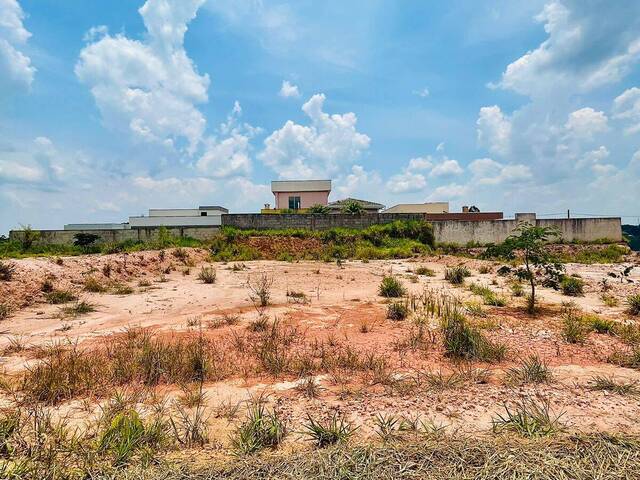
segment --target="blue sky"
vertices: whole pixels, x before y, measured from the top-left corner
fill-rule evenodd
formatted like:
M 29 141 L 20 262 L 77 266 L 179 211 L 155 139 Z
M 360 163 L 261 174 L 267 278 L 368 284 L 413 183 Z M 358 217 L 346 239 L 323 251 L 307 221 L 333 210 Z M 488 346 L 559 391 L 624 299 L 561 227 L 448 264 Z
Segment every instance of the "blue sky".
M 222 204 L 234 211 L 255 211 L 272 200 L 268 180 L 282 178 L 333 178 L 332 199 L 353 196 L 392 205 L 399 202 L 450 201 L 453 210 L 470 203 L 487 210 L 585 213 L 628 216 L 624 220 L 635 224 L 640 211 L 640 4 L 634 1 L 558 0 L 536 1 L 352 1 L 189 0 L 107 1 L 0 0 L 0 233 L 25 223 L 41 228 L 60 228 L 64 223 L 122 221 L 151 207 L 188 207 L 200 204 Z

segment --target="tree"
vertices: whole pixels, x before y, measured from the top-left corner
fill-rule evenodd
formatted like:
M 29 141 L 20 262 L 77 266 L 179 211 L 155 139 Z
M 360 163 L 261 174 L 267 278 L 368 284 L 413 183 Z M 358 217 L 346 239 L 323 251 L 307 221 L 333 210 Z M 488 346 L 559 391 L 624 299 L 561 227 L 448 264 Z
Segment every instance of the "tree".
M 315 204 L 308 208 L 308 213 L 325 215 L 330 213 L 330 209 L 325 205 L 317 204 Z
M 533 314 L 535 310 L 535 291 L 538 276 L 559 276 L 564 266 L 555 261 L 546 247 L 551 240 L 560 237 L 560 231 L 554 227 L 539 227 L 525 222 L 518 225 L 514 231 L 505 241 L 500 248 L 508 258 L 515 258 L 517 251 L 522 254 L 523 265 L 515 271 L 516 276 L 529 282 L 531 288 L 531 292 L 527 307 L 528 312 Z
M 345 214 L 350 214 L 354 215 L 357 214 L 363 214 L 364 210 L 363 206 L 358 202 L 354 200 L 347 200 L 343 205 L 341 211 Z
M 95 234 L 89 233 L 78 233 L 74 235 L 74 245 L 84 248 L 92 245 L 101 237 Z
M 32 247 L 33 243 L 40 239 L 40 231 L 33 230 L 30 225 L 21 225 L 22 229 L 21 230 L 22 234 L 20 238 L 21 246 L 22 250 L 25 251 L 29 250 Z

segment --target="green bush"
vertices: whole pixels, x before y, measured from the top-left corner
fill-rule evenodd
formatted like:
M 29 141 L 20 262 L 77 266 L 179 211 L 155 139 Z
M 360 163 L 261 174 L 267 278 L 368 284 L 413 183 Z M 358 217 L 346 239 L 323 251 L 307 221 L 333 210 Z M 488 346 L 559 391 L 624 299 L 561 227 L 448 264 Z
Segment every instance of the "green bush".
M 419 266 L 421 267 L 417 267 L 414 271 L 415 274 L 420 275 L 431 277 L 435 276 L 435 272 L 431 269 L 425 266 Z
M 48 303 L 53 304 L 61 304 L 70 302 L 76 300 L 77 296 L 73 293 L 69 291 L 65 290 L 54 290 L 46 294 L 46 298 Z
M 589 328 L 585 323 L 582 316 L 574 311 L 569 311 L 564 314 L 562 332 L 561 331 L 563 339 L 569 343 L 575 344 L 578 343 L 584 343 L 589 332 Z
M 571 296 L 583 296 L 584 281 L 579 278 L 572 276 L 563 276 L 560 282 L 560 287 L 564 295 Z
M 477 329 L 468 324 L 463 314 L 454 310 L 446 313 L 441 321 L 441 329 L 443 334 L 445 351 L 448 356 L 459 359 L 487 361 L 488 362 L 501 361 L 506 355 L 506 348 L 504 345 L 490 341 Z
M 352 427 L 352 425 L 346 421 L 345 417 L 339 417 L 335 412 L 331 419 L 327 422 L 323 422 L 317 421 L 308 415 L 308 422 L 304 425 L 305 429 L 304 433 L 313 440 L 317 447 L 322 448 L 332 445 L 345 442 L 350 438 L 357 428 Z
M 284 424 L 275 412 L 269 412 L 261 400 L 257 400 L 250 405 L 246 421 L 236 430 L 235 434 L 232 438 L 232 444 L 236 452 L 244 454 L 250 454 L 255 453 L 265 448 L 275 448 L 281 443 L 284 438 L 286 433 L 286 429 Z
M 452 284 L 456 285 L 460 285 L 464 283 L 464 278 L 471 276 L 470 272 L 467 267 L 463 266 L 458 266 L 454 267 L 445 269 L 445 280 L 449 281 Z
M 640 315 L 640 293 L 636 293 L 638 294 L 631 295 L 627 297 L 626 302 L 628 306 L 627 310 L 630 314 L 635 316 Z
M 160 448 L 167 440 L 168 424 L 160 419 L 156 419 L 146 423 L 141 418 L 137 411 L 130 409 L 115 414 L 108 426 L 101 434 L 98 443 L 98 451 L 112 454 L 114 465 L 119 466 L 127 464 L 132 456 L 140 450 Z
M 485 305 L 502 307 L 506 305 L 506 299 L 496 293 L 488 287 L 473 283 L 468 287 L 473 293 L 482 297 Z
M 385 276 L 382 281 L 379 287 L 379 295 L 389 298 L 394 298 L 403 296 L 406 292 L 405 288 L 402 284 L 396 277 L 392 276 Z
M 307 212 L 313 214 L 325 215 L 330 213 L 330 209 L 325 205 L 315 204 L 313 205 L 307 209 Z
M 5 262 L 0 261 L 0 280 L 5 281 L 9 281 L 12 279 L 13 275 L 15 272 L 15 266 L 13 263 Z
M 386 318 L 392 320 L 397 321 L 404 320 L 408 316 L 409 312 L 408 306 L 404 303 L 400 302 L 393 302 L 388 305 Z

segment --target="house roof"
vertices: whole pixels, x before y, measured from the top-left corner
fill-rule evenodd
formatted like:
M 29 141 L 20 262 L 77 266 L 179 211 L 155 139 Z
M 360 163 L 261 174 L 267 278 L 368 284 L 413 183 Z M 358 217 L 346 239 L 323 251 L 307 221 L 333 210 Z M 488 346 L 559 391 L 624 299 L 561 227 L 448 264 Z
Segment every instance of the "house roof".
M 331 191 L 331 180 L 283 180 L 279 181 L 271 181 L 271 189 L 273 193 L 282 192 L 318 192 Z
M 385 207 L 384 205 L 374 202 L 349 197 L 347 198 L 328 203 L 327 208 L 338 209 L 343 207 L 345 203 L 350 202 L 355 202 L 359 204 L 366 209 L 374 209 L 379 210 Z
M 227 213 L 230 211 L 226 208 L 221 206 L 215 205 L 207 205 L 203 206 L 199 206 L 198 209 L 201 210 L 219 210 Z

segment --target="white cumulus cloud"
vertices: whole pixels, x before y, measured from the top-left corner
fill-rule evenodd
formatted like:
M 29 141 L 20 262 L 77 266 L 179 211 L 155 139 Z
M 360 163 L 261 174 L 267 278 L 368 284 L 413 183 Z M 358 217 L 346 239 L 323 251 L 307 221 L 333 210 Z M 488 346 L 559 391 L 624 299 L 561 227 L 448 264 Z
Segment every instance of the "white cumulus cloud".
M 209 78 L 207 74 L 200 75 L 192 61 L 185 52 L 183 43 L 188 23 L 193 19 L 204 0 L 148 0 L 139 10 L 147 30 L 146 40 L 134 40 L 121 35 L 110 36 L 103 30 L 91 31 L 90 39 L 98 33 L 104 34 L 101 38 L 85 46 L 82 50 L 75 68 L 75 72 L 80 81 L 88 86 L 106 123 L 115 128 L 125 127 L 136 139 L 173 146 L 180 141 L 186 141 L 189 154 L 195 152 L 205 130 L 206 120 L 195 104 L 208 101 Z
M 433 177 L 454 176 L 463 173 L 463 169 L 456 160 L 445 158 L 443 161 L 435 165 L 431 171 L 429 176 Z
M 639 26 L 640 4 L 636 2 L 618 2 L 571 0 L 555 0 L 546 4 L 535 19 L 544 24 L 544 29 L 548 36 L 540 45 L 508 65 L 498 86 L 531 96 L 545 96 L 568 89 L 586 92 L 600 86 L 616 82 L 623 78 L 640 59 L 640 33 Z
M 286 122 L 282 128 L 273 132 L 264 142 L 265 147 L 257 157 L 265 164 L 277 172 L 281 178 L 306 178 L 331 176 L 338 172 L 341 165 L 354 163 L 369 146 L 370 138 L 356 130 L 357 118 L 354 113 L 336 114 L 328 114 L 323 111 L 325 94 L 316 94 L 302 106 L 302 110 L 309 118 L 311 123 L 307 126 L 297 124 L 290 120 Z
M 601 111 L 596 111 L 592 108 L 586 107 L 573 112 L 569 116 L 567 121 L 565 127 L 570 134 L 580 138 L 589 139 L 593 138 L 594 135 L 607 131 L 608 127 L 608 120 L 605 114 Z
M 292 85 L 289 81 L 285 80 L 282 83 L 281 88 L 279 92 L 279 95 L 284 98 L 296 98 L 300 97 L 300 93 L 297 85 Z
M 509 153 L 510 147 L 512 128 L 511 121 L 506 117 L 498 106 L 494 106 L 481 107 L 477 123 L 477 138 L 480 145 L 487 148 L 490 152 L 504 156 Z
M 226 121 L 218 129 L 223 138 L 209 137 L 204 142 L 204 153 L 198 160 L 196 164 L 197 169 L 204 174 L 217 178 L 224 178 L 232 176 L 245 176 L 251 174 L 252 163 L 249 155 L 251 138 L 260 131 L 248 124 L 239 122 L 242 111 L 240 104 L 236 101 L 233 109 Z
M 614 99 L 613 106 L 613 118 L 622 120 L 628 123 L 628 125 L 625 129 L 625 134 L 634 134 L 640 132 L 640 88 L 634 87 L 624 91 L 623 93 Z
M 33 81 L 36 70 L 31 63 L 31 59 L 19 49 L 26 44 L 31 34 L 24 26 L 23 22 L 25 15 L 17 0 L 0 0 L 0 89 L 19 88 L 29 88 Z

